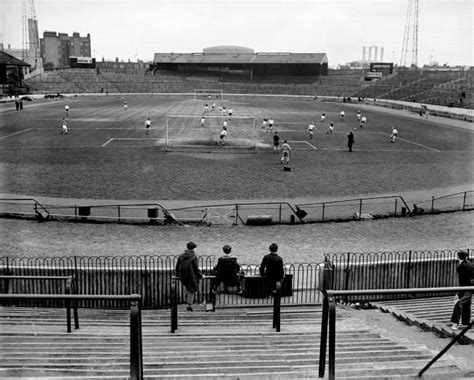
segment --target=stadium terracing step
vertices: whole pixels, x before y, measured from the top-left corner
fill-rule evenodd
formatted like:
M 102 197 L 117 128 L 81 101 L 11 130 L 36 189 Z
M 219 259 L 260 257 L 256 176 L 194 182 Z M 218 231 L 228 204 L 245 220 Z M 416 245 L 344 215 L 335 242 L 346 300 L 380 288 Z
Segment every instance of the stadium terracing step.
M 452 296 L 444 297 L 433 297 L 408 299 L 374 302 L 370 302 L 371 306 L 390 313 L 400 320 L 413 325 L 417 325 L 426 330 L 433 331 L 445 337 L 454 337 L 460 330 L 453 331 L 450 327 L 451 326 L 450 319 L 454 304 Z M 462 341 L 467 344 L 474 344 L 474 332 L 471 328 L 466 334 Z
M 321 320 L 321 307 L 287 307 L 282 310 L 281 332 L 277 333 L 272 327 L 272 316 L 270 308 L 229 308 L 207 313 L 200 306 L 193 312 L 187 312 L 180 305 L 178 330 L 174 334 L 170 333 L 169 310 L 147 310 L 143 312 L 143 349 L 145 378 L 202 379 L 282 379 L 317 378 Z M 0 307 L 0 378 L 16 377 L 81 379 L 104 378 L 127 378 L 129 374 L 129 312 L 124 310 L 79 309 L 81 329 L 66 334 L 65 311 L 60 309 Z M 413 343 L 367 324 L 357 316 L 357 310 L 337 309 L 336 378 L 369 379 L 413 378 L 436 353 L 425 346 Z M 469 375 L 448 355 L 429 369 L 423 378 L 436 379 L 462 379 Z

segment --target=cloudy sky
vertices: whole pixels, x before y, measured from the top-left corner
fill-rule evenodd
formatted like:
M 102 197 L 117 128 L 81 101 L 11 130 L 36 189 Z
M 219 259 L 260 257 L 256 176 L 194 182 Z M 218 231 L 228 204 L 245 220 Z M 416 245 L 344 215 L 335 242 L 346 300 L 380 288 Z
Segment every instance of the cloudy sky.
M 133 0 L 34 0 L 35 8 L 41 37 L 44 31 L 53 31 L 71 34 L 78 31 L 82 37 L 90 33 L 93 55 L 98 59 L 152 60 L 154 52 L 200 52 L 205 47 L 221 45 L 233 45 L 249 47 L 258 52 L 322 52 L 327 54 L 330 66 L 362 59 L 362 46 L 376 46 L 384 48 L 384 61 L 400 62 L 409 0 Z M 418 66 L 434 61 L 442 64 L 457 65 L 473 65 L 473 9 L 472 0 L 419 0 Z M 20 0 L 0 0 L 0 42 L 15 48 L 22 48 L 22 13 Z

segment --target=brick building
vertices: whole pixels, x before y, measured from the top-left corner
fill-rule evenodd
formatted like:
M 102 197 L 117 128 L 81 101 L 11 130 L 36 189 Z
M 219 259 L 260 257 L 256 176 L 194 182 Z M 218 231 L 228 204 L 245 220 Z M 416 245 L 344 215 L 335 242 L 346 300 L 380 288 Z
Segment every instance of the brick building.
M 69 59 L 71 57 L 91 57 L 91 46 L 90 33 L 86 37 L 82 37 L 75 31 L 72 36 L 68 36 L 67 33 L 59 33 L 47 31 L 43 33 L 43 38 L 40 39 L 41 52 L 41 56 L 43 60 L 44 67 L 47 69 L 55 68 L 68 67 L 70 66 Z

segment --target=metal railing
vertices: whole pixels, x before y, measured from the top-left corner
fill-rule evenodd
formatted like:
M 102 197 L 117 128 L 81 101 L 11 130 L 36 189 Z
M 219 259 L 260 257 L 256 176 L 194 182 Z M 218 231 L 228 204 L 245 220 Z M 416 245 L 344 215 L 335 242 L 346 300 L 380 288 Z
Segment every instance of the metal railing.
M 434 292 L 439 294 L 450 293 L 469 290 L 474 291 L 474 286 L 468 287 L 443 287 L 437 288 L 387 289 L 363 290 L 359 289 L 355 290 L 327 290 L 324 295 L 322 316 L 321 333 L 319 361 L 319 377 L 323 378 L 325 374 L 326 360 L 326 350 L 329 345 L 328 359 L 329 361 L 328 365 L 329 379 L 335 379 L 336 355 L 336 297 L 344 297 L 348 296 L 357 297 L 364 300 L 366 296 L 380 295 L 385 296 L 395 294 L 405 294 L 410 295 L 432 293 Z M 434 364 L 433 360 L 429 365 Z
M 171 297 L 170 320 L 170 332 L 173 333 L 178 329 L 178 304 L 179 302 L 177 294 L 177 284 L 181 280 L 177 277 L 173 276 L 172 279 Z M 282 285 L 281 282 L 277 282 L 276 290 L 272 291 L 273 306 L 272 323 L 272 327 L 276 329 L 276 332 L 280 332 L 281 326 L 281 289 Z M 207 299 L 211 299 L 212 305 L 212 309 L 206 311 L 215 311 L 215 298 L 214 289 L 210 289 L 210 292 Z M 203 276 L 204 281 L 206 279 L 211 280 L 211 284 L 215 280 L 216 276 Z
M 0 280 L 5 280 L 6 283 L 5 288 L 9 290 L 10 280 L 20 280 L 20 282 L 29 282 L 33 281 L 37 282 L 42 281 L 65 281 L 65 295 L 71 295 L 76 293 L 76 288 L 74 285 L 74 278 L 71 276 L 44 276 L 6 275 L 0 275 Z M 71 325 L 71 304 L 70 300 L 66 300 L 67 324 L 67 332 L 71 333 L 72 330 Z M 79 329 L 79 323 L 77 307 L 77 304 L 74 300 L 73 305 L 73 310 L 75 326 L 75 329 Z M 28 293 L 27 291 L 22 293 Z M 10 297 L 9 300 L 13 300 Z
M 439 197 L 432 197 L 428 200 L 416 201 L 411 209 L 401 195 L 359 198 L 291 205 L 286 201 L 278 202 L 226 203 L 167 209 L 156 203 L 135 203 L 64 205 L 43 205 L 33 198 L 0 198 L 0 216 L 19 217 L 31 217 L 40 220 L 71 220 L 81 222 L 142 223 L 166 225 L 170 224 L 206 226 L 217 225 L 233 226 L 240 225 L 308 223 L 336 221 L 361 220 L 382 218 L 411 216 L 415 214 L 474 210 L 474 191 L 467 191 Z
M 333 270 L 329 274 L 333 277 L 325 279 L 328 283 L 327 288 L 335 290 L 370 289 L 417 288 L 430 288 L 456 286 L 458 282 L 456 273 L 457 259 L 457 250 L 421 251 L 413 251 L 384 252 L 338 253 L 325 255 L 325 265 Z M 393 298 L 408 297 L 404 294 L 394 295 Z M 437 295 L 435 291 L 425 295 L 429 297 Z M 345 301 L 351 300 L 351 295 L 345 295 Z M 473 250 L 469 248 L 465 250 L 469 253 Z
M 339 221 L 346 220 L 359 220 L 373 219 L 391 216 L 394 217 L 411 215 L 411 211 L 409 207 L 402 196 L 398 195 L 386 196 L 359 198 L 323 202 L 309 203 L 305 203 L 294 205 L 298 209 L 301 216 L 304 211 L 306 221 L 317 222 Z
M 420 215 L 424 213 L 433 214 L 442 212 L 457 211 L 468 211 L 474 209 L 474 191 L 463 191 L 465 192 L 460 192 L 443 196 L 437 197 L 432 196 L 429 200 L 422 200 L 414 202 L 414 204 L 419 211 L 418 212 Z
M 170 306 L 171 278 L 174 273 L 178 256 L 141 256 L 105 257 L 99 256 L 85 257 L 71 256 L 73 257 L 31 258 L 18 258 L 0 257 L 0 275 L 35 276 L 74 276 L 78 294 L 141 294 L 143 308 L 161 308 Z M 323 263 L 289 263 L 284 265 L 286 275 L 282 298 L 283 304 L 310 304 L 321 302 L 320 283 L 325 279 L 324 272 L 331 269 Z M 248 295 L 222 294 L 217 298 L 220 305 L 269 305 L 270 300 L 261 290 Z M 36 293 L 44 292 L 43 287 L 38 284 L 26 288 L 16 284 L 6 287 L 4 282 L 0 282 L 0 293 L 19 293 L 23 292 Z M 204 275 L 212 275 L 216 260 L 215 256 L 198 256 L 199 267 Z M 119 301 L 90 302 L 84 299 L 77 307 L 127 307 Z M 210 281 L 206 280 L 200 282 L 196 300 L 200 302 L 205 302 L 210 290 Z M 259 275 L 259 265 L 243 264 L 241 266 L 247 278 Z M 60 293 L 63 289 L 52 286 L 47 288 L 48 293 Z M 184 289 L 178 285 L 177 292 L 178 298 L 184 298 Z M 21 301 L 21 306 L 34 306 L 33 301 Z M 44 306 L 56 306 L 53 301 L 43 301 Z
M 143 379 L 143 355 L 142 332 L 141 305 L 141 295 L 137 294 L 125 295 L 73 295 L 19 294 L 0 294 L 0 300 L 18 300 L 27 299 L 64 301 L 68 304 L 86 300 L 94 302 L 107 300 L 124 301 L 128 303 L 130 308 L 130 378 L 133 380 L 139 380 Z M 79 321 L 77 321 L 77 328 L 79 328 Z

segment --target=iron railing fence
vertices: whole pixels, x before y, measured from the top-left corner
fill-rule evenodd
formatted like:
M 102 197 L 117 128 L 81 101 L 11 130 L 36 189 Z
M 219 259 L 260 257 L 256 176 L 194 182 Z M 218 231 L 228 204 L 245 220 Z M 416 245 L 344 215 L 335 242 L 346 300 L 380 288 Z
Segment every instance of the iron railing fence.
M 434 197 L 434 196 L 427 200 L 423 200 L 415 202 L 416 208 L 419 209 L 419 213 L 438 213 L 443 212 L 456 211 L 460 210 L 465 211 L 474 210 L 474 191 L 465 191 L 438 197 Z
M 74 276 L 76 286 L 76 294 L 107 294 L 111 295 L 142 294 L 142 305 L 145 309 L 170 307 L 171 281 L 178 256 L 164 256 L 84 257 L 72 256 L 74 257 L 18 258 L 0 257 L 0 275 L 33 276 Z M 320 288 L 324 278 L 325 265 L 314 263 L 285 264 L 285 292 L 282 299 L 282 304 L 304 304 L 321 302 Z M 259 266 L 251 264 L 240 264 L 252 289 L 247 289 L 247 293 L 240 294 L 223 292 L 217 296 L 217 306 L 226 305 L 271 305 L 271 299 L 265 292 L 263 279 L 259 277 Z M 40 282 L 26 284 L 23 280 L 8 284 L 0 279 L 0 293 L 36 293 L 63 294 L 64 290 L 59 284 L 51 283 L 46 287 Z M 78 306 L 100 308 L 122 308 L 128 306 L 121 301 L 108 300 L 91 302 L 84 299 Z M 195 300 L 200 303 L 208 303 L 213 281 L 204 278 L 201 283 Z M 214 267 L 217 261 L 214 256 L 198 256 L 199 265 L 204 275 L 212 275 Z M 21 300 L 21 306 L 37 306 L 39 301 Z M 39 306 L 52 307 L 60 307 L 53 301 L 46 300 Z M 184 302 L 184 287 L 177 287 L 178 299 Z
M 43 205 L 33 198 L 8 198 L 0 199 L 0 216 L 34 218 L 42 220 L 52 219 L 85 222 L 139 223 L 160 224 L 201 225 L 205 226 L 218 225 L 224 226 L 305 223 L 372 219 L 392 217 L 399 217 L 416 214 L 474 210 L 474 191 L 466 191 L 421 201 L 414 202 L 411 209 L 402 196 L 398 195 L 349 199 L 292 205 L 287 202 L 268 202 L 234 203 L 205 205 L 168 209 L 157 203 L 132 203 L 65 205 Z
M 413 251 L 366 253 L 343 253 L 325 254 L 325 260 L 326 266 L 332 269 L 329 273 L 333 277 L 327 280 L 327 289 L 340 290 L 367 289 L 423 288 L 438 287 L 450 287 L 458 285 L 458 278 L 456 270 L 457 264 L 457 250 L 443 250 L 439 251 Z M 430 294 L 426 293 L 426 298 L 439 295 L 435 293 Z M 403 295 L 391 295 L 394 299 L 403 297 Z M 466 249 L 470 253 L 473 249 Z
M 363 220 L 390 217 L 405 216 L 411 213 L 410 209 L 404 199 L 397 194 L 392 196 L 387 196 L 360 198 L 324 202 L 299 204 L 295 206 L 300 216 L 306 213 L 304 220 L 308 222 L 321 222 L 351 220 Z

